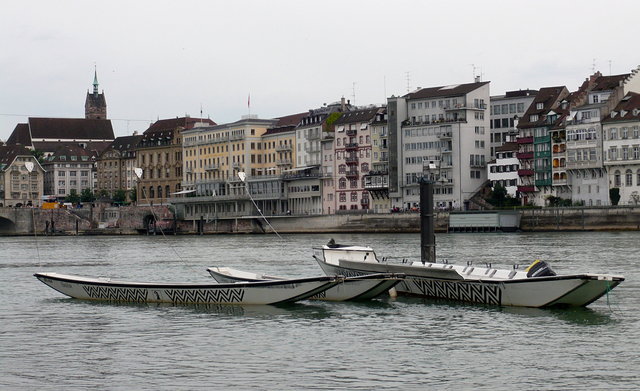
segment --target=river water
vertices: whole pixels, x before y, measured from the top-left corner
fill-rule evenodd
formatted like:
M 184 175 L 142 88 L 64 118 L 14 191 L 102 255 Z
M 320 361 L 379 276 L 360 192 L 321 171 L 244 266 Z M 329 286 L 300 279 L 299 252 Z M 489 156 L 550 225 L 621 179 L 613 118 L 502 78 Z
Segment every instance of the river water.
M 328 303 L 307 301 L 283 307 L 263 306 L 192 306 L 105 304 L 68 299 L 35 279 L 33 273 L 42 271 L 143 281 L 209 282 L 206 267 L 218 265 L 285 276 L 314 276 L 322 272 L 312 259 L 312 246 L 324 244 L 333 236 L 336 242 L 373 245 L 379 257 L 419 258 L 419 234 L 287 235 L 282 238 L 260 235 L 97 237 L 0 237 L 0 390 L 39 390 L 290 389 L 419 390 L 428 389 L 477 390 L 640 389 L 640 290 L 638 266 L 639 232 L 584 233 L 438 234 L 438 257 L 454 262 L 491 263 L 495 266 L 525 265 L 537 258 L 549 261 L 556 272 L 607 272 L 625 275 L 626 280 L 608 296 L 583 309 L 547 310 L 474 305 L 405 298 L 376 300 L 364 303 Z

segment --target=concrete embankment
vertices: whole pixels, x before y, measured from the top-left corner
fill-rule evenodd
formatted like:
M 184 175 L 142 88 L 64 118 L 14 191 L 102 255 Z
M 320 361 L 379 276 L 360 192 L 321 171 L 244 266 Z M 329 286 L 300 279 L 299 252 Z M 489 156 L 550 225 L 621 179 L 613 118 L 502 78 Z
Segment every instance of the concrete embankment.
M 122 207 L 94 206 L 77 209 L 59 209 L 47 210 L 27 208 L 0 208 L 0 235 L 31 235 L 35 232 L 39 235 L 97 235 L 101 234 L 114 235 L 137 234 L 147 232 L 152 222 L 160 219 L 164 232 L 183 234 L 272 233 L 270 225 L 279 233 L 363 232 L 420 232 L 419 215 L 415 213 L 381 214 L 349 214 L 322 216 L 267 216 L 269 224 L 259 216 L 246 216 L 219 218 L 197 221 L 176 220 L 171 206 L 137 207 Z M 521 215 L 519 230 L 526 231 L 613 230 L 640 230 L 640 207 L 562 208 L 529 209 L 518 211 Z M 449 227 L 449 213 L 436 213 L 436 232 L 447 232 Z
M 527 209 L 521 211 L 520 229 L 524 231 L 564 231 L 587 230 L 595 231 L 600 230 L 640 230 L 640 206 L 617 206 L 615 207 L 583 207 L 561 208 Z

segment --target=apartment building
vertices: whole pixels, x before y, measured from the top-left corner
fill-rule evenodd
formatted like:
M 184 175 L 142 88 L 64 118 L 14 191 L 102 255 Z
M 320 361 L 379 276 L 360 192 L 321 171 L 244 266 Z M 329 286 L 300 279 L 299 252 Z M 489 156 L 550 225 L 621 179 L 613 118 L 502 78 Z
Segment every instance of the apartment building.
M 44 178 L 44 194 L 63 198 L 68 195 L 74 190 L 79 196 L 84 189 L 89 189 L 94 193 L 96 189 L 96 174 L 95 163 L 98 153 L 97 151 L 92 151 L 73 145 L 61 145 L 55 152 L 45 157 L 42 166 L 45 171 Z
M 497 148 L 508 142 L 514 142 L 518 134 L 517 125 L 519 118 L 521 118 L 529 107 L 537 93 L 537 90 L 520 90 L 508 91 L 503 95 L 490 96 L 490 151 L 491 159 L 496 159 L 496 148 Z
M 96 162 L 97 180 L 96 188 L 98 192 L 105 191 L 112 197 L 117 190 L 123 190 L 128 191 L 136 188 L 137 180 L 134 170 L 136 166 L 136 149 L 143 136 L 134 134 L 130 136 L 117 137 L 98 157 Z
M 198 126 L 208 126 L 216 124 L 209 119 L 203 119 L 187 117 L 178 117 L 174 119 L 166 119 L 155 121 L 143 134 L 143 138 L 139 141 L 136 153 L 136 165 L 144 170 L 142 176 L 137 183 L 137 192 L 138 204 L 162 204 L 167 202 L 171 194 L 182 190 L 183 174 L 183 161 L 182 132 Z
M 389 195 L 389 149 L 387 108 L 383 107 L 377 111 L 374 121 L 370 124 L 371 132 L 371 169 L 367 174 L 363 175 L 365 183 L 364 187 L 369 194 L 371 202 L 370 210 L 376 213 L 389 213 L 391 206 Z
M 572 108 L 566 125 L 567 151 L 567 168 L 569 173 L 572 190 L 572 201 L 581 202 L 588 206 L 610 205 L 609 192 L 610 187 L 616 187 L 614 182 L 610 183 L 605 161 L 605 152 L 609 161 L 613 162 L 618 160 L 617 149 L 603 150 L 604 135 L 601 121 L 607 117 L 610 113 L 629 92 L 640 92 L 640 80 L 638 69 L 629 74 L 603 76 L 598 72 L 592 76 L 593 82 L 589 89 L 587 100 L 581 105 Z M 618 135 L 609 133 L 609 139 Z
M 44 181 L 44 170 L 37 160 L 25 146 L 14 145 L 4 146 L 0 145 L 0 206 L 32 206 L 37 207 L 41 205 L 42 197 L 44 193 L 43 185 Z
M 452 208 L 474 208 L 472 198 L 480 190 L 487 179 L 486 164 L 490 159 L 490 117 L 487 109 L 489 101 L 489 82 L 478 82 L 427 88 L 422 88 L 401 97 L 390 97 L 387 103 L 389 135 L 389 190 L 392 208 L 410 209 L 419 206 L 419 181 L 423 175 L 425 163 L 434 162 L 439 166 L 439 178 L 434 188 L 434 202 L 441 207 Z
M 601 121 L 603 128 L 603 151 L 604 165 L 608 173 L 608 180 L 611 188 L 619 189 L 620 198 L 619 205 L 638 205 L 640 201 L 640 93 L 629 92 L 608 115 Z
M 496 157 L 487 164 L 488 179 L 491 183 L 491 187 L 494 188 L 498 184 L 505 188 L 508 194 L 513 197 L 517 197 L 517 190 L 519 163 L 518 159 L 516 156 L 518 149 L 518 144 L 515 142 L 507 142 L 497 148 L 496 146 L 495 153 Z
M 518 189 L 523 204 L 545 205 L 548 196 L 555 195 L 552 183 L 551 131 L 563 122 L 569 108 L 561 102 L 570 95 L 568 89 L 563 86 L 541 88 L 522 118 L 518 122 L 517 127 L 519 135 L 516 141 L 518 145 L 517 157 L 519 161 L 519 176 Z
M 351 210 L 367 210 L 371 208 L 371 199 L 368 191 L 365 187 L 365 177 L 372 169 L 372 153 L 371 126 L 381 108 L 377 107 L 370 107 L 344 113 L 334 123 L 335 127 L 333 149 L 335 153 L 335 158 L 333 162 L 333 182 L 336 186 L 334 196 L 336 212 Z M 324 198 L 329 198 L 328 192 Z

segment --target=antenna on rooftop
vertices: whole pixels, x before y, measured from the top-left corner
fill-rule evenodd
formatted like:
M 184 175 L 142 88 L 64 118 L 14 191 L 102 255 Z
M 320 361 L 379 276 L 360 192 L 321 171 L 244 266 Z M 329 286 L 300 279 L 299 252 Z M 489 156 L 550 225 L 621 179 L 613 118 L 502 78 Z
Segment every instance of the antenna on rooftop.
M 407 71 L 406 73 L 407 89 L 407 93 L 411 92 L 410 91 L 410 71 Z
M 383 78 L 383 84 L 384 94 L 384 98 L 383 102 L 386 102 L 387 100 L 386 83 L 386 75 L 384 75 Z
M 597 59 L 593 58 L 592 65 L 592 74 L 595 73 L 596 69 L 596 60 Z
M 356 97 L 355 88 L 356 82 L 352 82 L 352 91 L 353 105 L 356 106 Z

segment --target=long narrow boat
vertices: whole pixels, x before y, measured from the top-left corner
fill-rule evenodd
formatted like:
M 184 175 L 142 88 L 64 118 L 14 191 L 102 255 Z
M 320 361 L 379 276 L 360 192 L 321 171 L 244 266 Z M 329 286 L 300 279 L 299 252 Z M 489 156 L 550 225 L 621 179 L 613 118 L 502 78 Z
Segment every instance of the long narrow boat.
M 490 304 L 533 307 L 568 306 L 586 306 L 609 292 L 624 280 L 624 276 L 603 274 L 581 274 L 555 275 L 548 266 L 539 261 L 526 270 L 495 269 L 490 266 L 465 266 L 442 263 L 429 263 L 415 262 L 403 264 L 380 262 L 372 248 L 363 246 L 337 245 L 333 244 L 314 249 L 314 257 L 326 274 L 339 274 L 347 276 L 375 273 L 404 273 L 407 277 L 395 287 L 398 294 Z
M 332 301 L 369 300 L 386 293 L 404 279 L 404 274 L 380 273 L 376 273 L 346 278 L 344 282 L 316 295 L 309 297 L 309 299 Z M 282 281 L 287 279 L 280 277 L 248 272 L 226 267 L 212 267 L 207 270 L 214 279 L 220 283 L 237 283 L 249 281 L 253 282 L 271 280 L 278 280 Z
M 43 283 L 65 295 L 78 299 L 129 302 L 169 303 L 180 304 L 276 304 L 294 302 L 319 294 L 343 282 L 345 278 L 338 276 L 332 276 L 297 279 L 226 284 L 210 283 L 151 283 L 116 281 L 106 278 L 94 278 L 52 273 L 37 273 L 33 275 Z
M 433 186 L 438 174 L 437 167 L 430 163 L 420 183 L 421 260 L 402 264 L 393 264 L 379 261 L 372 247 L 340 245 L 331 240 L 326 246 L 314 249 L 314 257 L 326 274 L 338 274 L 348 276 L 376 273 L 405 273 L 407 278 L 395 287 L 398 294 L 500 305 L 532 307 L 570 306 L 586 306 L 603 296 L 625 280 L 622 275 L 598 274 L 580 274 L 558 275 L 544 262 L 536 260 L 524 271 L 495 269 L 488 265 L 482 267 L 474 266 L 470 260 L 465 266 L 437 262 L 433 215 Z

